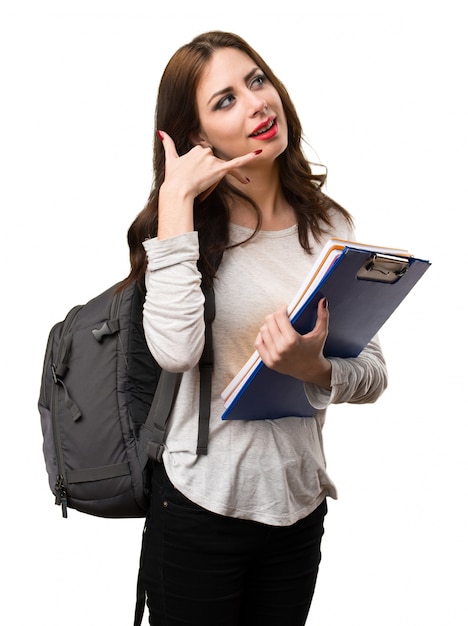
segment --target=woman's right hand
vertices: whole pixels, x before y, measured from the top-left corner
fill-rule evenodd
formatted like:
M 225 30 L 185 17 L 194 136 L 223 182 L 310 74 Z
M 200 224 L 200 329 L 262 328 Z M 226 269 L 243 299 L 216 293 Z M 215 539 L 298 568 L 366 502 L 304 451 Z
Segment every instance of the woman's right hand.
M 229 161 L 225 161 L 215 156 L 211 147 L 204 147 L 197 145 L 184 155 L 179 156 L 172 138 L 166 133 L 158 130 L 158 135 L 162 141 L 165 153 L 165 178 L 159 193 L 158 224 L 158 238 L 163 239 L 187 232 L 193 231 L 193 202 L 198 195 L 208 196 L 228 173 L 244 184 L 248 184 L 249 180 L 242 173 L 240 169 L 255 159 L 261 151 L 256 151 L 233 159 Z

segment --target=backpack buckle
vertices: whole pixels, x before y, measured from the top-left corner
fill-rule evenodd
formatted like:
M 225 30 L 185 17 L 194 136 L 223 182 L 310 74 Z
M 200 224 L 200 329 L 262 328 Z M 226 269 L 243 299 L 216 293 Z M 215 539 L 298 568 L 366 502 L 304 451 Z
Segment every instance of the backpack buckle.
M 157 443 L 153 441 L 149 441 L 147 445 L 147 456 L 154 461 L 161 463 L 164 450 L 164 445 L 160 443 Z

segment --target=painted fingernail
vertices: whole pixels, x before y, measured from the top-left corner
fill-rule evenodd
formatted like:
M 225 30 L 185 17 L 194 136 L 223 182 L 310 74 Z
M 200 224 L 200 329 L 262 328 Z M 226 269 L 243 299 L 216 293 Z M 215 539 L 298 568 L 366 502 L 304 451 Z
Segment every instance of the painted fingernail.
M 254 151 L 255 156 L 256 155 L 259 155 L 262 151 L 262 149 L 258 149 Z
M 322 305 L 324 309 L 328 309 L 328 301 L 325 297 L 322 303 Z
M 164 134 L 159 130 L 157 130 L 157 134 L 160 140 L 163 141 L 164 141 Z

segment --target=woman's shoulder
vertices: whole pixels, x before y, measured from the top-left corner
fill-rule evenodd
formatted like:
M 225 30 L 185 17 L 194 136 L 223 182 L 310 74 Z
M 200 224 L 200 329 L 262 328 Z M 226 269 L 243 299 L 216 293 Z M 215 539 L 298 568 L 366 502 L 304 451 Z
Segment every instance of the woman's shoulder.
M 352 218 L 345 212 L 341 210 L 338 206 L 331 204 L 327 212 L 327 223 L 323 222 L 322 227 L 322 232 L 320 239 L 325 241 L 332 238 L 337 238 L 347 240 L 354 240 L 355 236 L 354 225 Z

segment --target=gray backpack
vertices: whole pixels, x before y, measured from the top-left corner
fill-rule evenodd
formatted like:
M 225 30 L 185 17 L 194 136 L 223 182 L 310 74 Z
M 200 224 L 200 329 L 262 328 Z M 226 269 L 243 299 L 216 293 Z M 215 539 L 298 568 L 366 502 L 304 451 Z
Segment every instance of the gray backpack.
M 182 375 L 162 371 L 147 348 L 142 323 L 142 314 L 145 290 L 135 282 L 121 290 L 115 285 L 86 304 L 74 307 L 62 322 L 55 325 L 50 332 L 45 355 L 40 392 L 39 407 L 44 442 L 43 449 L 50 487 L 65 518 L 69 508 L 101 517 L 120 518 L 146 516 L 149 504 L 149 459 L 161 461 L 166 425 Z M 211 323 L 214 317 L 214 292 L 205 288 L 205 349 L 200 364 L 200 418 L 197 454 L 207 454 L 211 392 L 212 352 Z

